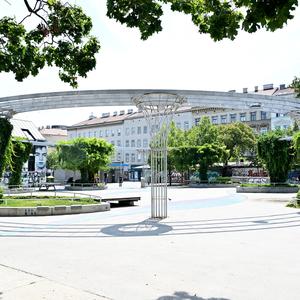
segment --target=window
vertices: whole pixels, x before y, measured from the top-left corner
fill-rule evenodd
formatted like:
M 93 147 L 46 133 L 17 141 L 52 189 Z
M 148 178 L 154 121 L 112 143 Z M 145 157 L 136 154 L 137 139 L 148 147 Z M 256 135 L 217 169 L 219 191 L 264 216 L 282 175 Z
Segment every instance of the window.
M 115 141 L 111 141 L 111 144 L 114 145 L 115 145 Z
M 143 147 L 146 148 L 148 147 L 148 140 L 147 139 L 143 139 Z
M 133 152 L 131 155 L 131 162 L 135 162 L 135 154 Z
M 142 158 L 142 157 L 141 153 L 138 153 L 137 156 L 137 161 L 140 162 Z
M 125 133 L 127 136 L 130 134 L 130 129 L 128 128 L 126 128 Z
M 221 118 L 221 122 L 222 124 L 226 124 L 227 122 L 227 115 L 222 115 Z
M 83 133 L 83 137 L 86 137 L 86 133 L 84 131 Z
M 82 134 L 78 133 L 78 137 L 81 137 L 81 135 Z
M 111 130 L 111 136 L 114 136 L 115 134 L 114 130 Z
M 267 113 L 265 111 L 261 111 L 261 120 L 266 120 L 267 118 Z
M 196 118 L 195 119 L 195 125 L 197 126 L 199 123 L 201 119 L 200 117 Z
M 117 160 L 120 161 L 121 161 L 121 153 L 117 153 Z
M 129 147 L 130 146 L 129 141 L 130 140 L 126 140 L 125 145 L 127 147 Z
M 137 141 L 137 148 L 141 148 L 141 140 L 139 138 Z
M 73 134 L 71 132 L 70 137 L 71 140 L 73 138 Z
M 88 137 L 91 137 L 91 132 L 88 132 Z
M 236 114 L 230 114 L 230 121 L 231 123 L 236 122 L 236 121 L 237 117 L 236 119 Z
M 125 161 L 128 162 L 129 162 L 129 153 L 126 153 L 125 156 Z
M 147 134 L 147 130 L 148 132 L 147 128 L 148 130 L 147 126 L 144 126 L 143 129 L 143 133 L 146 134 Z
M 189 122 L 188 121 L 184 121 L 184 130 L 188 130 L 189 128 Z
M 134 148 L 135 146 L 135 140 L 131 140 L 131 147 Z
M 180 129 L 181 128 L 181 124 L 182 123 L 178 122 L 176 123 L 176 127 Z
M 23 134 L 25 135 L 28 140 L 34 140 L 35 141 L 36 140 L 29 130 L 27 129 L 22 129 Z
M 135 127 L 131 127 L 131 134 L 134 135 L 135 133 Z
M 139 127 L 141 126 L 137 127 L 137 134 L 141 134 L 141 127 Z
M 109 135 L 109 130 L 105 130 L 105 136 L 108 137 Z
M 99 137 L 102 137 L 102 130 L 100 130 L 99 133 Z
M 117 140 L 117 146 L 119 146 L 120 148 L 121 144 L 121 140 Z
M 246 113 L 240 113 L 240 120 L 241 122 L 245 122 L 246 120 Z
M 118 129 L 117 131 L 117 135 L 120 136 L 121 136 L 121 129 Z
M 218 124 L 218 116 L 212 116 L 211 120 L 212 118 L 212 124 Z
M 96 131 L 94 131 L 94 137 L 98 136 L 97 135 Z
M 262 134 L 267 132 L 268 130 L 268 128 L 266 127 L 262 127 L 261 126 L 260 131 Z
M 250 121 L 256 121 L 256 112 L 251 112 L 250 115 Z

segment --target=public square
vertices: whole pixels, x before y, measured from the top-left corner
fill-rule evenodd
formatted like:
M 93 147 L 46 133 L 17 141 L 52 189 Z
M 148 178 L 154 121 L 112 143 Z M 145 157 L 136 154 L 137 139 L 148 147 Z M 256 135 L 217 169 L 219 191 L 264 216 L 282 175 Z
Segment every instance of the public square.
M 298 281 L 300 277 L 300 213 L 297 209 L 285 207 L 287 203 L 295 194 L 236 194 L 235 188 L 203 188 L 171 187 L 168 192 L 168 218 L 158 221 L 149 219 L 150 213 L 150 188 L 140 189 L 140 183 L 125 182 L 121 188 L 114 184 L 110 184 L 107 190 L 94 192 L 104 197 L 125 196 L 141 196 L 142 200 L 134 206 L 113 207 L 111 211 L 79 215 L 40 217 L 1 218 L 0 223 L 0 293 L 0 300 L 19 299 L 112 299 L 116 300 L 131 299 L 173 300 L 180 299 L 202 300 L 213 299 L 272 299 L 299 300 L 300 287 Z

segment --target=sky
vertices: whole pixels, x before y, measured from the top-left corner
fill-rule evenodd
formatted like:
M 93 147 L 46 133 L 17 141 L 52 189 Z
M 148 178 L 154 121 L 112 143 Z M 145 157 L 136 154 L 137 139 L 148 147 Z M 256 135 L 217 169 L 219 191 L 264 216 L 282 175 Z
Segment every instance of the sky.
M 163 31 L 150 37 L 147 41 L 142 41 L 138 30 L 130 28 L 106 17 L 106 0 L 72 0 L 78 5 L 82 6 L 85 12 L 92 17 L 94 26 L 93 33 L 99 40 L 102 48 L 97 56 L 97 66 L 95 70 L 89 73 L 87 78 L 79 80 L 79 90 L 102 89 L 184 89 L 200 90 L 225 91 L 234 89 L 241 92 L 244 87 L 253 90 L 256 85 L 261 86 L 268 83 L 273 83 L 277 86 L 282 83 L 289 84 L 295 76 L 299 76 L 300 58 L 300 41 L 299 37 L 300 27 L 300 11 L 299 7 L 294 13 L 295 17 L 282 29 L 272 32 L 260 31 L 254 34 L 241 32 L 234 41 L 226 40 L 219 42 L 212 41 L 208 35 L 199 34 L 190 17 L 183 14 L 171 12 L 168 6 L 164 6 L 165 15 L 162 19 Z M 26 79 L 22 82 L 15 81 L 13 74 L 0 73 L 0 97 L 32 93 L 62 91 L 73 90 L 66 84 L 61 82 L 58 77 L 58 70 L 54 68 L 46 68 L 37 76 Z M 121 107 L 94 107 L 90 108 L 75 108 L 34 112 L 18 114 L 14 118 L 31 120 L 38 126 L 57 124 L 70 125 L 85 120 L 92 113 L 98 117 L 103 112 L 110 112 L 122 109 Z M 0 0 L 1 9 L 0 17 L 7 15 L 19 17 L 25 15 L 24 4 L 23 0 L 11 0 L 11 6 Z

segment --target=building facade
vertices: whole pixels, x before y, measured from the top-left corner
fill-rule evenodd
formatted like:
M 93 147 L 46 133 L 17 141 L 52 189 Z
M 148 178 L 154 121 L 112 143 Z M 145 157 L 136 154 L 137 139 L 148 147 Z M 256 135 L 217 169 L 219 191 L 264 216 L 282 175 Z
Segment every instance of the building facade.
M 67 128 L 69 139 L 80 137 L 90 137 L 103 138 L 115 146 L 115 153 L 112 162 L 112 181 L 117 181 L 119 176 L 123 176 L 129 180 L 139 180 L 142 174 L 143 167 L 148 164 L 149 143 L 151 139 L 147 122 L 142 112 L 134 111 L 130 109 L 126 111 L 122 110 L 111 113 L 103 113 L 101 117 L 90 116 L 88 120 L 76 124 Z M 173 120 L 177 127 L 187 131 L 193 126 L 197 125 L 204 116 L 208 117 L 214 125 L 227 124 L 238 122 L 243 122 L 251 127 L 256 133 L 264 133 L 272 129 L 279 128 L 286 128 L 291 125 L 291 120 L 288 116 L 284 116 L 279 113 L 271 113 L 263 110 L 263 108 L 254 104 L 251 108 L 244 110 L 225 109 L 213 107 L 181 107 L 174 115 Z M 262 91 L 255 87 L 253 93 L 259 93 L 267 95 L 286 96 L 294 96 L 293 90 L 282 85 L 275 89 L 271 83 L 263 86 Z M 243 89 L 243 93 L 248 93 L 248 89 Z

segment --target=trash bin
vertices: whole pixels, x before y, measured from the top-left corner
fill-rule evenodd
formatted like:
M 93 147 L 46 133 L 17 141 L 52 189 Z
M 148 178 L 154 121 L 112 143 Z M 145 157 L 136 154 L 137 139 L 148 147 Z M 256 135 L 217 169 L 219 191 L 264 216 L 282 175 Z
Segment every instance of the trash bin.
M 141 177 L 141 188 L 145 188 L 146 186 L 146 184 L 145 177 Z
M 121 176 L 119 176 L 119 187 L 122 187 L 123 179 L 123 177 Z

